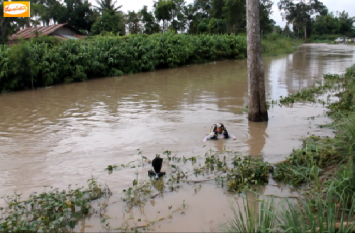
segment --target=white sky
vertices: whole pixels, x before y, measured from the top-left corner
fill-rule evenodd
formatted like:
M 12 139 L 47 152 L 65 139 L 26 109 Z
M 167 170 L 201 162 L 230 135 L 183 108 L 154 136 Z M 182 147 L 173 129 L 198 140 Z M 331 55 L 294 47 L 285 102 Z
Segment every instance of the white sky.
M 334 12 L 334 14 L 338 11 L 340 12 L 344 10 L 349 13 L 350 18 L 351 17 L 355 16 L 355 0 L 319 0 L 327 7 L 330 12 Z M 122 9 L 124 12 L 131 11 L 138 11 L 142 9 L 143 5 L 147 5 L 149 10 L 152 10 L 154 1 L 152 0 L 117 0 L 117 5 L 122 5 Z M 276 25 L 280 25 L 280 26 L 284 27 L 285 23 L 282 19 L 280 13 L 280 12 L 277 7 L 277 2 L 279 2 L 279 0 L 273 0 L 274 4 L 273 7 L 273 11 L 272 18 L 276 21 Z M 192 3 L 194 1 L 192 0 L 185 0 L 186 4 Z M 95 5 L 95 0 L 89 0 L 91 3 Z

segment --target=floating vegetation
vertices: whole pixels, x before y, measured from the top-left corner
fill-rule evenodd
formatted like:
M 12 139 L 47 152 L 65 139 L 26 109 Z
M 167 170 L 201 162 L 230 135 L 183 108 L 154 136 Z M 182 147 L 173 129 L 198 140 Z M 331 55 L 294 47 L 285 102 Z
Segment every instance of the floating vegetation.
M 177 164 L 181 160 L 175 157 L 176 163 L 170 165 L 173 169 L 172 174 L 168 174 L 164 179 L 156 180 L 149 178 L 139 180 L 141 181 L 134 180 L 132 186 L 125 190 L 127 196 L 122 200 L 126 202 L 129 208 L 133 208 L 135 206 L 139 206 L 142 210 L 149 198 L 154 198 L 159 195 L 163 195 L 163 193 L 169 191 L 171 192 L 179 189 L 182 183 L 191 183 L 195 184 L 211 180 L 215 180 L 217 184 L 231 192 L 242 192 L 243 190 L 250 189 L 251 185 L 264 184 L 268 182 L 269 174 L 272 172 L 273 168 L 270 163 L 263 162 L 261 158 L 254 158 L 250 156 L 241 156 L 237 155 L 231 156 L 232 152 L 225 152 L 222 159 L 220 154 L 211 154 L 206 153 L 204 166 L 196 165 L 197 161 L 202 162 L 201 160 L 194 156 L 189 158 L 183 157 L 182 161 L 184 164 L 189 160 L 194 167 L 192 173 L 184 172 Z M 208 179 L 198 180 L 187 180 L 192 175 L 199 177 L 209 175 Z M 153 191 L 152 186 L 154 186 L 157 191 Z M 164 152 L 169 156 L 170 156 L 170 153 Z M 227 156 L 229 157 L 227 162 Z
M 78 220 L 82 219 L 86 215 L 95 211 L 91 206 L 90 202 L 103 196 L 107 196 L 111 195 L 110 189 L 106 186 L 102 186 L 96 182 L 94 178 L 88 179 L 88 188 L 80 187 L 73 190 L 69 184 L 68 190 L 59 191 L 58 189 L 50 187 L 50 190 L 38 194 L 34 193 L 30 195 L 29 199 L 21 201 L 21 194 L 15 194 L 12 196 L 7 196 L 3 198 L 8 205 L 4 208 L 0 208 L 1 217 L 0 220 L 0 232 L 16 232 L 20 231 L 35 232 L 65 232 L 74 228 Z
M 332 90 L 339 90 L 341 86 L 341 82 L 344 80 L 343 76 L 330 74 L 325 74 L 324 76 L 324 80 L 316 82 L 316 85 L 310 88 L 299 91 L 298 92 L 294 94 L 290 94 L 287 96 L 280 96 L 280 100 L 272 100 L 271 105 L 280 103 L 281 104 L 293 104 L 293 103 L 302 101 L 315 102 L 322 103 L 324 106 L 326 103 L 326 101 L 322 99 L 317 99 L 316 97 L 326 93 Z M 328 102 L 329 100 L 329 96 L 327 100 Z

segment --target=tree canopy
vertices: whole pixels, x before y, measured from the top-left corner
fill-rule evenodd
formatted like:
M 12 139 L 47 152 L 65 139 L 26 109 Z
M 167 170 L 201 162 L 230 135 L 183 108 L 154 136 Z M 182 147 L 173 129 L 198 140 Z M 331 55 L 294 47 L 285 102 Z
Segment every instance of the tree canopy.
M 191 34 L 203 34 L 246 33 L 246 0 L 194 0 L 191 4 L 186 4 L 185 0 L 155 0 L 153 10 L 149 11 L 147 6 L 143 6 L 138 12 L 134 11 L 122 12 L 122 6 L 119 0 L 95 0 L 94 6 L 87 0 L 31 0 L 31 18 L 5 18 L 0 14 L 0 41 L 4 42 L 8 36 L 21 29 L 31 26 L 53 25 L 59 23 L 66 23 L 83 32 L 94 35 L 106 32 L 111 32 L 123 35 L 127 33 L 134 34 L 142 33 L 151 34 L 172 30 L 179 33 L 184 32 Z M 303 32 L 305 39 L 312 35 L 319 35 L 332 34 L 348 36 L 355 36 L 354 24 L 355 18 L 344 11 L 336 14 L 330 13 L 320 0 L 279 0 L 278 7 L 283 18 L 287 23 L 285 29 L 275 26 L 275 21 L 271 19 L 273 0 L 258 0 L 259 4 L 260 26 L 260 32 L 262 36 L 273 32 L 288 34 Z

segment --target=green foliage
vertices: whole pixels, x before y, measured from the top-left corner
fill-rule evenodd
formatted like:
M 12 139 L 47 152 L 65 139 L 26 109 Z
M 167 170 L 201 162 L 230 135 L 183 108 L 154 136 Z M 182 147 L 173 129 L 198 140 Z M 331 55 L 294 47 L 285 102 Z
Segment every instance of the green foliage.
M 148 12 L 147 6 L 143 6 L 143 7 L 139 12 L 139 13 L 141 16 L 142 17 L 141 20 L 144 26 L 144 33 L 149 35 L 154 33 L 158 33 L 160 29 L 159 24 L 155 22 L 155 18 L 152 12 Z
M 311 26 L 311 20 L 314 15 L 319 14 L 325 10 L 326 8 L 321 1 L 317 0 L 309 0 L 296 2 L 291 0 L 279 0 L 278 7 L 280 11 L 283 11 L 282 15 L 286 19 L 288 23 L 292 23 L 295 27 L 304 31 L 304 39 L 307 40 L 307 35 L 309 35 L 309 29 Z
M 342 80 L 342 86 L 344 89 L 337 95 L 340 97 L 339 101 L 333 103 L 329 106 L 330 112 L 330 114 L 336 117 L 339 115 L 339 112 L 346 115 L 350 112 L 354 112 L 355 100 L 355 95 L 354 97 L 355 89 L 355 64 L 347 69 L 343 79 Z
M 341 165 L 339 170 L 336 172 L 336 176 L 334 180 L 332 182 L 331 186 L 334 187 L 335 191 L 341 195 L 348 198 L 353 196 L 352 195 L 354 194 L 355 190 L 355 165 L 353 159 L 354 158 L 351 158 L 346 165 Z M 350 202 L 349 202 L 345 205 L 350 206 L 354 204 Z M 350 198 L 349 201 L 353 201 Z
M 52 36 L 42 35 L 43 36 L 34 37 L 31 39 L 33 42 L 34 43 L 46 43 L 50 45 L 56 45 L 62 42 L 62 40 L 58 38 Z
M 93 24 L 98 16 L 97 12 L 91 9 L 91 3 L 88 2 L 90 1 L 72 0 L 64 0 L 64 7 L 60 4 L 55 6 L 55 10 L 58 10 L 57 15 L 58 13 L 60 14 L 56 16 L 58 23 L 67 23 L 79 30 L 80 29 L 88 31 L 90 31 Z
M 74 189 L 73 190 L 69 184 L 68 190 L 64 190 L 60 191 L 51 187 L 50 190 L 38 194 L 34 193 L 30 195 L 29 199 L 22 201 L 21 198 L 21 194 L 16 194 L 4 197 L 7 204 L 6 208 L 0 208 L 0 214 L 5 217 L 0 219 L 0 232 L 16 232 L 20 231 L 33 232 L 67 232 L 74 228 L 78 220 L 82 218 L 89 213 L 93 212 L 90 201 L 110 193 L 109 189 L 98 184 L 94 178 L 88 180 L 88 188 L 84 189 L 84 187 Z
M 355 223 L 351 221 L 353 210 L 354 212 L 354 204 L 351 208 L 347 208 L 345 203 L 355 201 L 355 195 L 352 194 L 349 198 L 342 195 L 337 194 L 333 189 L 329 189 L 324 199 L 320 193 L 312 193 L 304 200 L 300 200 L 297 206 L 289 201 L 281 208 L 286 210 L 279 213 L 280 225 L 281 232 L 290 232 L 294 233 L 303 232 L 353 232 L 353 230 Z
M 211 18 L 208 25 L 209 32 L 212 34 L 225 34 L 227 31 L 227 25 L 225 20 L 221 19 Z
M 301 101 L 318 102 L 325 104 L 325 101 L 321 99 L 316 99 L 316 97 L 326 93 L 330 91 L 331 90 L 335 90 L 339 88 L 340 88 L 340 82 L 344 82 L 344 78 L 338 75 L 326 74 L 324 76 L 324 80 L 322 81 L 317 81 L 316 85 L 310 88 L 299 91 L 298 92 L 294 94 L 290 94 L 287 96 L 280 96 L 279 100 L 280 104 L 293 104 L 293 103 Z M 272 102 L 273 104 L 278 102 L 277 100 L 273 100 Z
M 238 208 L 235 208 L 232 204 L 232 209 L 234 214 L 234 218 L 226 223 L 227 232 L 235 232 L 239 233 L 248 232 L 256 233 L 261 232 L 277 233 L 278 232 L 289 232 L 293 233 L 306 232 L 337 232 L 348 233 L 353 232 L 355 225 L 353 219 L 354 205 L 347 206 L 347 203 L 353 203 L 355 200 L 355 196 L 352 192 L 349 197 L 338 193 L 331 187 L 324 195 L 317 192 L 311 192 L 303 199 L 299 199 L 296 203 L 288 199 L 276 205 L 273 198 L 266 198 L 262 200 L 254 198 L 259 201 L 250 201 L 247 197 L 243 197 L 243 205 L 241 206 L 237 202 Z
M 207 33 L 208 31 L 209 20 L 206 18 L 205 18 L 198 24 L 197 29 L 197 31 L 199 34 L 203 33 Z
M 265 56 L 271 56 L 291 53 L 297 50 L 297 46 L 301 44 L 299 43 L 298 43 L 289 38 L 284 36 L 280 36 L 279 34 L 275 33 L 271 33 L 266 36 L 261 40 L 262 48 L 262 55 Z
M 115 7 L 117 6 L 115 6 L 117 2 L 118 1 L 106 0 L 96 0 L 97 5 L 98 5 L 97 9 L 101 12 L 107 11 L 111 11 L 115 12 L 115 13 L 119 11 L 120 8 L 121 10 L 122 5 L 120 6 Z
M 134 11 L 128 11 L 127 18 L 126 17 L 126 22 L 128 25 L 129 33 L 132 34 L 137 34 L 141 32 L 142 30 L 142 28 L 140 24 L 141 18 L 141 14 L 137 13 Z
M 112 10 L 110 12 L 109 10 L 103 12 L 101 17 L 94 23 L 91 30 L 92 30 L 92 35 L 95 35 L 100 34 L 106 32 L 111 32 L 115 34 L 116 34 L 122 31 L 123 30 L 120 26 L 119 22 L 122 20 L 120 15 L 116 13 L 116 12 Z
M 355 33 L 353 28 L 353 24 L 355 21 L 355 17 L 349 17 L 348 12 L 342 11 L 344 12 L 339 12 L 339 15 L 334 16 L 333 12 L 316 18 L 313 24 L 313 32 L 312 39 L 317 40 L 330 40 L 334 41 L 338 37 L 348 36 L 351 37 L 355 36 Z
M 227 186 L 229 191 L 240 192 L 246 189 L 250 189 L 250 185 L 257 185 L 268 183 L 269 173 L 273 171 L 273 167 L 268 163 L 256 158 L 251 158 L 253 157 L 249 156 L 242 159 L 239 157 L 235 157 L 233 163 L 234 167 L 228 172 L 227 179 Z
M 173 15 L 173 11 L 176 7 L 176 6 L 173 1 L 169 0 L 159 0 L 155 5 L 155 15 L 156 17 L 159 21 L 164 20 L 170 21 L 172 19 Z
M 246 38 L 242 36 L 226 35 L 204 35 L 194 36 L 169 32 L 164 34 L 142 35 L 133 35 L 122 37 L 109 35 L 103 36 L 93 36 L 83 40 L 68 40 L 56 45 L 33 41 L 24 41 L 10 48 L 5 45 L 0 47 L 0 90 L 4 92 L 32 88 L 32 82 L 34 87 L 43 87 L 68 82 L 77 82 L 96 77 L 117 76 L 126 73 L 134 73 L 154 70 L 158 68 L 176 67 L 187 64 L 226 59 L 246 58 Z
M 273 174 L 273 178 L 277 180 L 281 181 L 297 186 L 307 181 L 317 179 L 318 175 L 322 168 L 324 168 L 329 165 L 338 163 L 345 159 L 344 157 L 337 153 L 335 146 L 335 140 L 328 137 L 324 138 L 311 136 L 303 140 L 303 147 L 300 149 L 294 150 L 288 158 L 284 161 L 276 164 Z M 315 171 L 318 174 L 314 174 Z
M 255 207 L 260 205 L 259 203 L 251 200 L 246 197 L 243 197 L 243 204 L 241 207 L 237 201 L 237 210 L 231 202 L 231 207 L 234 215 L 234 219 L 227 221 L 226 227 L 228 232 L 239 233 L 243 233 L 248 232 L 252 233 L 265 232 L 275 232 L 278 222 L 277 216 L 278 212 L 275 206 L 274 199 L 265 200 L 261 200 L 260 209 Z M 255 199 L 257 199 L 257 195 L 255 195 Z

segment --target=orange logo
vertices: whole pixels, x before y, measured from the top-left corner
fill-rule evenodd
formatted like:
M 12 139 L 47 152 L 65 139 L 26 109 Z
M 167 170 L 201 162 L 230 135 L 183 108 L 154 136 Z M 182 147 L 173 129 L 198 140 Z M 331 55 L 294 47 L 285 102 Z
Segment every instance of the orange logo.
M 8 2 L 10 1 L 4 1 L 3 16 L 6 17 L 30 17 L 30 2 L 14 1 Z

